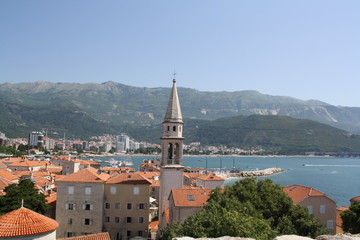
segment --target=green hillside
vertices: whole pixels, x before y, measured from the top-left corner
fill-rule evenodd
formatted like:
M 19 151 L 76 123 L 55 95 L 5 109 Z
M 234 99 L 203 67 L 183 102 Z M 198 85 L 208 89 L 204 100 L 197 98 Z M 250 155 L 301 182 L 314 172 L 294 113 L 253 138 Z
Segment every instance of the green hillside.
M 224 145 L 233 147 L 250 148 L 262 148 L 270 152 L 281 154 L 303 154 L 306 152 L 360 152 L 360 136 L 351 134 L 345 131 L 323 124 L 309 120 L 294 119 L 289 117 L 279 116 L 268 116 L 252 115 L 250 116 L 242 116 L 223 118 L 216 120 L 197 123 L 189 123 L 185 130 L 187 141 L 199 141 L 204 144 L 215 145 Z

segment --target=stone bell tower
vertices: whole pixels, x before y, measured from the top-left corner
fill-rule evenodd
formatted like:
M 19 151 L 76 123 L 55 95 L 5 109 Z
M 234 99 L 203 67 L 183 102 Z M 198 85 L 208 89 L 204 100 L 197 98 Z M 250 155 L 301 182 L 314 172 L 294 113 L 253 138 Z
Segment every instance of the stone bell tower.
M 168 198 L 172 189 L 177 188 L 183 188 L 183 173 L 184 169 L 183 162 L 183 144 L 184 138 L 182 137 L 183 129 L 183 124 L 182 117 L 178 95 L 176 85 L 176 81 L 174 76 L 172 89 L 163 123 L 163 132 L 161 140 L 162 144 L 162 154 L 160 172 L 160 189 L 159 212 L 160 227 L 166 226 L 166 212 L 169 208 L 169 203 Z

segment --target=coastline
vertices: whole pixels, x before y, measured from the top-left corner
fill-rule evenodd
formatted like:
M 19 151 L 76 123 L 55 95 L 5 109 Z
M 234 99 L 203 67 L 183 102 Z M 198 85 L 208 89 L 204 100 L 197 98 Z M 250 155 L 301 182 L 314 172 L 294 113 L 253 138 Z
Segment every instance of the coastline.
M 273 168 L 269 168 L 261 170 L 249 171 L 243 171 L 236 173 L 216 173 L 217 176 L 221 177 L 226 180 L 240 178 L 255 177 L 270 176 L 284 171 L 284 169 L 275 167 Z

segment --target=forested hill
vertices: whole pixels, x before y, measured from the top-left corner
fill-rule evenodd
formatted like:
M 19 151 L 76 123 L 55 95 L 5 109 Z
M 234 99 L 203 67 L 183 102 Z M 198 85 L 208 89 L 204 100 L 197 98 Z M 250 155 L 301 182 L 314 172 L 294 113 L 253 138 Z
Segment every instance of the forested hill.
M 184 135 L 186 138 L 186 143 L 197 142 L 209 145 L 221 145 L 248 149 L 252 148 L 263 149 L 268 153 L 279 154 L 304 154 L 307 152 L 360 152 L 360 136 L 320 123 L 310 120 L 295 119 L 283 116 L 270 116 L 253 115 L 249 116 L 240 116 L 223 118 L 211 121 L 207 120 L 184 119 Z M 133 136 L 140 137 L 149 141 L 155 141 L 161 137 L 161 124 L 154 127 L 145 127 L 138 129 L 131 129 L 130 131 Z
M 12 84 L 8 83 L 0 84 L 0 132 L 4 132 L 8 137 L 24 137 L 31 131 L 47 128 L 64 129 L 69 137 L 85 137 L 107 133 L 114 134 L 135 130 L 140 127 L 146 127 L 150 128 L 162 122 L 171 88 L 145 88 L 133 87 L 113 82 L 80 84 L 72 83 L 52 83 L 44 81 L 39 82 Z M 356 133 L 360 133 L 360 108 L 336 107 L 316 100 L 304 101 L 289 97 L 284 97 L 265 95 L 255 91 L 219 92 L 204 92 L 179 87 L 178 91 L 184 118 L 195 119 L 213 120 L 225 117 L 256 114 L 267 115 L 289 116 L 294 118 L 315 120 L 321 122 Z

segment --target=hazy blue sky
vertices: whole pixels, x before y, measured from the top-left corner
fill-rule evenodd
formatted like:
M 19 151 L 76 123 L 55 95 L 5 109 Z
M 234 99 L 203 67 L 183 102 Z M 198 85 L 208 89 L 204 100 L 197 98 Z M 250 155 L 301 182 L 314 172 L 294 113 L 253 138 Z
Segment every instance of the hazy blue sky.
M 352 106 L 360 106 L 360 0 L 354 0 L 272 0 L 255 1 L 227 0 L 166 0 L 160 1 L 152 0 L 64 0 L 60 1 L 40 0 L 1 0 L 0 5 L 0 83 L 8 82 L 13 83 L 42 80 L 54 82 L 75 82 L 79 83 L 112 81 L 139 87 L 170 87 L 174 68 L 177 73 L 178 86 L 192 88 L 202 91 L 228 91 L 257 90 L 264 94 L 290 96 L 305 100 L 318 99 L 335 105 Z

